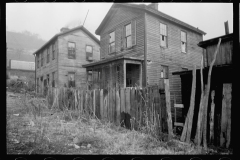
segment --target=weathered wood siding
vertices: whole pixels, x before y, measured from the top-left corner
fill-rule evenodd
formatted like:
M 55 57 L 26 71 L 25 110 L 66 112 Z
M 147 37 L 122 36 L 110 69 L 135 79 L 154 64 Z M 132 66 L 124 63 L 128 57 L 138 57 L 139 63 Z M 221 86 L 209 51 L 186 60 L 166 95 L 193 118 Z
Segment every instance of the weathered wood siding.
M 55 58 L 56 59 L 52 60 L 52 45 L 55 43 L 57 43 L 57 40 L 55 40 L 47 46 L 45 47 L 36 54 L 38 55 L 39 53 L 44 55 L 43 62 L 43 66 L 41 66 L 41 57 L 39 54 L 40 58 L 40 62 L 39 67 L 40 68 L 36 67 L 36 78 L 41 78 L 43 75 L 43 82 L 45 78 L 46 80 L 49 73 L 49 81 L 51 86 L 52 82 L 52 73 L 55 72 L 55 76 L 57 76 L 57 70 L 58 72 L 57 63 L 58 51 L 56 48 L 55 53 Z M 50 47 L 51 49 L 49 57 L 49 63 L 47 63 L 47 48 L 49 48 Z M 44 89 L 43 88 L 43 83 L 39 80 L 39 84 L 41 89 L 40 90 Z M 56 80 L 55 85 L 56 87 L 58 84 Z
M 75 72 L 75 81 L 76 87 L 84 87 L 86 83 L 86 68 L 83 68 L 82 65 L 87 64 L 90 62 L 86 60 L 86 45 L 91 45 L 93 48 L 93 60 L 100 60 L 99 45 L 86 34 L 81 30 L 76 30 L 78 31 L 71 32 L 71 34 L 70 34 L 59 36 L 58 44 L 59 46 L 59 53 L 58 62 L 59 74 L 58 76 L 59 82 L 58 82 L 60 86 L 64 86 L 65 83 L 68 87 L 68 72 Z M 76 59 L 69 59 L 68 56 L 68 42 L 75 42 L 76 46 Z
M 171 93 L 171 101 L 173 104 L 174 98 L 173 94 L 175 94 L 176 99 L 177 103 L 181 103 L 181 81 L 180 76 L 176 75 L 172 76 L 172 72 L 182 71 L 182 68 L 192 69 L 193 65 L 200 66 L 201 56 L 203 51 L 204 50 L 196 45 L 202 40 L 202 35 L 180 26 L 172 23 L 164 19 L 159 18 L 149 14 L 148 13 L 146 17 L 147 29 L 147 57 L 151 62 L 147 67 L 148 79 L 148 83 L 151 85 L 158 84 L 160 79 L 161 65 L 168 66 L 169 68 L 170 91 Z M 160 47 L 160 23 L 167 25 L 167 48 Z M 187 32 L 187 53 L 181 53 L 181 31 Z
M 139 56 L 143 56 L 144 52 L 144 13 L 136 10 L 125 8 L 117 8 L 115 12 L 112 16 L 108 21 L 100 35 L 101 57 L 102 58 L 106 58 L 120 54 L 127 54 L 130 56 L 134 57 Z M 121 47 L 122 43 L 121 42 L 121 38 L 124 33 L 123 32 L 123 27 L 131 22 L 132 24 L 132 36 L 136 28 L 136 44 L 136 45 L 129 49 L 125 49 L 121 52 Z M 109 37 L 109 33 L 113 31 L 115 31 L 115 39 L 116 53 L 110 54 L 108 54 Z M 136 25 L 133 24 L 136 23 Z
M 225 65 L 232 64 L 233 45 L 233 41 L 229 41 L 221 43 L 214 65 Z M 206 55 L 205 53 L 204 57 L 206 61 L 207 62 L 205 67 L 209 67 L 213 59 L 214 53 L 216 49 L 217 45 L 216 43 L 215 45 L 211 45 L 206 48 Z

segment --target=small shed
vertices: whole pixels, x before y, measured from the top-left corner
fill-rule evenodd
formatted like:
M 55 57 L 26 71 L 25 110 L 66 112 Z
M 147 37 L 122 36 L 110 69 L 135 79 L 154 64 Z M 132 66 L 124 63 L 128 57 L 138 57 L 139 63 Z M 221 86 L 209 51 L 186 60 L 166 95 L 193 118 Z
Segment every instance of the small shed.
M 203 58 L 203 67 L 203 77 L 204 85 L 208 84 L 207 83 L 208 73 L 210 66 L 211 61 L 212 63 L 214 53 L 216 49 L 219 38 L 221 38 L 221 42 L 217 56 L 214 64 L 212 69 L 211 80 L 211 85 L 208 104 L 207 137 L 208 143 L 210 143 L 210 119 L 211 103 L 215 103 L 214 120 L 214 139 L 211 143 L 217 146 L 227 147 L 231 146 L 230 141 L 232 133 L 231 132 L 231 106 L 232 104 L 231 99 L 232 95 L 233 69 L 232 61 L 233 49 L 233 34 L 229 34 L 223 36 L 200 42 L 198 45 L 204 49 Z M 181 83 L 182 89 L 181 91 L 182 95 L 182 102 L 184 106 L 183 113 L 182 117 L 186 116 L 190 105 L 191 89 L 192 79 L 192 70 L 188 70 L 190 71 L 174 72 L 173 75 L 180 75 L 181 79 Z M 195 103 L 193 123 L 193 128 L 191 137 L 194 138 L 195 136 L 198 116 L 199 106 L 201 96 L 201 92 L 200 69 L 197 69 L 196 74 L 196 88 Z M 215 93 L 212 100 L 211 93 Z

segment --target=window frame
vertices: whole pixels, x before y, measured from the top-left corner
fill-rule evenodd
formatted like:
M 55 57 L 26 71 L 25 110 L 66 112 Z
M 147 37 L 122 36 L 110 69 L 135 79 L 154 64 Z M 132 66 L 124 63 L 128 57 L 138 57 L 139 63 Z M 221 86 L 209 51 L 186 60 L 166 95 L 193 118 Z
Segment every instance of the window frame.
M 162 79 L 169 79 L 169 66 L 163 65 L 161 65 L 161 76 L 160 74 L 161 78 Z M 163 73 L 163 77 L 162 75 Z
M 68 72 L 68 86 L 69 88 L 72 87 L 72 88 L 76 87 L 76 72 Z M 74 79 L 73 83 L 74 81 L 73 85 L 74 86 L 70 86 L 70 82 L 71 82 L 73 81 L 69 81 L 69 78 L 71 77 L 69 77 L 71 74 L 74 75 Z
M 89 61 L 93 61 L 93 46 L 91 45 L 87 45 L 85 46 L 86 60 Z M 88 52 L 87 49 L 87 47 L 91 47 L 92 48 L 92 52 Z M 91 60 L 87 57 L 91 57 L 87 55 L 90 54 L 91 54 L 92 60 Z
M 181 52 L 183 53 L 187 53 L 187 33 L 186 31 L 181 30 L 180 36 L 181 42 Z M 182 41 L 182 33 L 185 33 L 185 40 L 186 42 Z M 184 42 L 185 44 L 185 50 L 184 52 L 182 46 Z
M 46 51 L 47 49 L 47 58 L 46 63 L 49 63 L 50 61 L 50 54 L 49 47 L 47 47 Z
M 71 41 L 67 41 L 69 42 L 66 44 L 68 44 L 67 49 L 68 47 L 68 59 L 76 59 L 76 43 Z M 70 43 L 74 44 L 74 49 L 71 49 L 69 46 Z M 70 51 L 75 51 L 72 53 L 70 53 Z
M 159 25 L 160 29 L 159 27 L 160 35 L 160 47 L 167 48 L 168 46 L 168 29 L 167 25 L 165 23 L 159 22 Z M 166 31 L 165 29 L 166 35 L 162 34 L 161 31 L 161 25 L 162 25 L 166 26 Z M 161 42 L 162 42 L 162 35 L 165 39 L 165 46 L 163 46 Z
M 41 67 L 43 67 L 44 56 L 43 58 L 44 54 L 44 52 L 42 52 L 41 54 L 40 52 L 41 58 Z
M 116 40 L 116 34 L 115 30 L 113 31 L 108 34 L 109 38 L 108 48 L 108 52 L 109 54 L 117 52 L 116 51 L 116 42 L 115 44 Z M 111 41 L 111 35 L 110 37 L 111 33 L 114 33 L 114 41 Z M 111 50 L 111 45 L 114 44 L 114 48 L 112 52 Z
M 132 43 L 132 23 L 131 22 L 127 24 L 124 26 L 124 33 L 125 31 L 124 35 L 125 37 L 124 36 L 125 40 L 125 44 L 126 48 L 131 48 L 133 46 Z M 130 28 L 131 34 L 127 35 L 127 26 L 129 26 L 130 24 Z M 129 47 L 128 44 L 128 39 L 129 37 L 131 41 L 131 45 Z

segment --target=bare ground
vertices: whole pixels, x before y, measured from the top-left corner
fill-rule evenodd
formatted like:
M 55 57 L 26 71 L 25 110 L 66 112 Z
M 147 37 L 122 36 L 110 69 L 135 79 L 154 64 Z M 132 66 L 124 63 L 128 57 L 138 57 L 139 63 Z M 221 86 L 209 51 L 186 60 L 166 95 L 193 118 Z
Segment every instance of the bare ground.
M 142 132 L 133 131 L 120 127 L 118 127 L 110 123 L 102 122 L 96 119 L 86 119 L 84 116 L 80 115 L 75 111 L 67 111 L 61 112 L 48 109 L 44 103 L 44 99 L 26 97 L 22 94 L 14 94 L 7 91 L 7 127 L 6 132 L 7 138 L 7 154 L 205 154 L 208 152 L 196 148 L 193 144 L 189 144 L 181 142 L 176 138 L 170 141 L 165 142 L 157 139 L 150 135 Z M 36 110 L 36 105 L 42 106 L 40 110 Z M 210 151 L 215 154 L 217 152 L 213 150 Z

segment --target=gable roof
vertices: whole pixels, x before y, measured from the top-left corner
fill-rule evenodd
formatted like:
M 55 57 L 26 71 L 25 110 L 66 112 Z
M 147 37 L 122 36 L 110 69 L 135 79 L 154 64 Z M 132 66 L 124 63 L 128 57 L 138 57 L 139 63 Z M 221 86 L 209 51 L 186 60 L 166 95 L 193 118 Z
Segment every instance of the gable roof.
M 77 27 L 76 27 L 68 30 L 64 32 L 61 32 L 52 37 L 49 41 L 44 44 L 43 46 L 33 53 L 33 55 L 34 55 L 46 46 L 51 42 L 57 38 L 58 37 L 62 35 L 64 35 L 77 30 L 79 29 L 83 31 L 84 32 L 89 36 L 99 45 L 100 45 L 100 41 L 91 33 L 83 26 L 82 25 Z
M 131 4 L 121 3 L 114 3 L 103 20 L 100 25 L 95 32 L 95 34 L 100 35 L 100 33 L 104 27 L 106 23 L 111 16 L 111 15 L 114 11 L 113 12 L 114 8 L 123 7 L 127 7 L 131 8 L 138 9 L 142 10 L 151 14 L 153 14 L 160 17 L 168 20 L 175 23 L 185 27 L 194 31 L 201 34 L 205 35 L 206 33 L 203 31 L 188 24 L 175 18 L 168 15 L 162 12 L 156 10 L 148 6 L 142 4 L 140 5 Z

